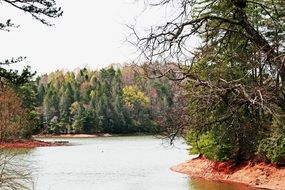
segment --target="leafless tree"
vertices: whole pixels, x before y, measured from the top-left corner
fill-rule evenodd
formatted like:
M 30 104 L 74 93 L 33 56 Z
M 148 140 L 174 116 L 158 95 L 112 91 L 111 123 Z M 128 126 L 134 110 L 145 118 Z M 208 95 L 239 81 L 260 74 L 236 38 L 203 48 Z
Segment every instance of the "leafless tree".
M 202 133 L 216 127 L 216 132 L 220 126 L 226 126 L 219 133 L 224 140 L 229 138 L 240 148 L 234 152 L 243 158 L 245 152 L 255 151 L 259 136 L 266 138 L 272 128 L 276 125 L 282 128 L 284 124 L 285 112 L 285 60 L 284 15 L 285 1 L 249 0 L 145 0 L 147 6 L 171 7 L 175 12 L 163 25 L 150 27 L 145 34 L 138 33 L 135 27 L 130 27 L 132 33 L 129 39 L 140 51 L 139 57 L 148 62 L 142 65 L 148 77 L 153 78 L 166 77 L 175 81 L 180 81 L 184 83 L 184 89 L 188 92 L 187 113 L 189 117 L 187 126 L 189 130 L 195 130 L 197 137 Z M 195 48 L 191 45 L 197 36 L 200 40 L 200 45 Z M 171 62 L 177 66 L 167 67 Z
M 20 157 L 22 156 L 20 154 L 13 151 L 10 151 L 4 148 L 0 149 L 0 189 L 7 190 L 18 190 L 33 189 L 32 180 L 33 182 L 31 172 L 28 167 L 28 162 Z
M 157 122 L 159 125 L 162 132 L 162 136 L 163 144 L 169 145 L 172 146 L 177 137 L 182 137 L 185 133 L 185 129 L 187 129 L 189 124 L 189 116 L 187 113 L 187 106 L 185 103 L 185 97 L 180 96 L 179 98 L 177 95 L 173 101 L 172 105 L 159 112 L 157 116 Z
M 172 7 L 177 10 L 173 18 L 161 26 L 153 26 L 147 31 L 147 35 L 142 37 L 137 32 L 135 27 L 130 27 L 132 31 L 131 39 L 132 43 L 140 49 L 141 57 L 148 59 L 148 64 L 143 65 L 150 78 L 160 77 L 165 76 L 173 80 L 189 80 L 193 85 L 193 93 L 195 94 L 197 86 L 211 89 L 211 94 L 205 95 L 198 95 L 207 102 L 214 97 L 219 97 L 222 102 L 224 97 L 234 93 L 238 100 L 245 102 L 253 107 L 258 107 L 277 117 L 281 115 L 273 107 L 277 104 L 285 111 L 284 103 L 285 93 L 284 41 L 281 36 L 285 29 L 282 26 L 283 20 L 281 15 L 282 9 L 285 5 L 283 1 L 273 1 L 267 4 L 263 1 L 233 0 L 222 1 L 218 0 L 210 1 L 188 0 L 177 1 L 177 0 L 151 0 L 145 1 L 148 6 Z M 207 64 L 220 65 L 223 60 L 221 57 L 223 50 L 233 44 L 234 36 L 238 36 L 239 40 L 244 42 L 245 46 L 236 48 L 238 52 L 232 52 L 227 60 L 233 60 L 237 63 L 242 65 L 249 71 L 244 75 L 232 80 L 224 78 L 222 75 L 216 77 L 214 72 L 208 71 L 208 77 L 204 77 L 193 69 L 198 62 L 205 58 L 209 59 Z M 256 7 L 255 11 L 260 11 L 260 18 L 268 22 L 268 26 L 259 25 L 252 20 L 259 18 L 257 13 L 246 10 L 247 7 Z M 201 47 L 194 49 L 191 46 L 191 41 L 194 36 L 199 36 L 203 38 Z M 157 62 L 169 64 L 170 60 L 175 60 L 177 64 L 177 69 L 160 69 L 165 66 L 158 66 Z M 250 75 L 255 81 L 255 85 L 251 86 L 243 83 Z M 239 54 L 238 48 L 251 49 L 249 54 Z M 267 37 L 271 31 L 270 26 L 278 31 L 276 35 L 272 37 Z M 223 6 L 223 2 L 226 6 L 219 9 L 214 7 Z

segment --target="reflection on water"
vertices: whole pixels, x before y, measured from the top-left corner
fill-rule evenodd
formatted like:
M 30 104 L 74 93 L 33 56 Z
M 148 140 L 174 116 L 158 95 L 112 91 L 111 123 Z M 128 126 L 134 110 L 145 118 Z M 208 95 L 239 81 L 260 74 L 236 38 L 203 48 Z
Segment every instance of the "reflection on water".
M 63 139 L 72 142 L 73 146 L 51 147 L 44 147 L 27 150 L 22 148 L 18 156 L 25 159 L 29 164 L 28 168 L 32 169 L 33 185 L 33 190 L 131 190 L 251 190 L 250 188 L 242 186 L 233 186 L 229 184 L 225 184 L 210 182 L 203 180 L 190 179 L 185 175 L 170 171 L 170 167 L 191 158 L 187 154 L 187 147 L 183 141 L 176 141 L 175 149 L 163 146 L 160 139 L 148 136 L 143 137 L 116 137 L 96 138 L 74 139 Z M 62 139 L 44 139 L 53 141 Z
M 257 188 L 252 188 L 242 184 L 226 183 L 217 182 L 204 180 L 205 179 L 194 178 L 196 179 L 192 178 L 189 181 L 189 190 L 257 190 Z

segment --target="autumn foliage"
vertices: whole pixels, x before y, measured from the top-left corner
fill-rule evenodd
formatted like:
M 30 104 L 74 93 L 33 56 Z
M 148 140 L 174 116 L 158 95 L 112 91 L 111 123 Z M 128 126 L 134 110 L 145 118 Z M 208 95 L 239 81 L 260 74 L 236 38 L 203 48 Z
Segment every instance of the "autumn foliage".
M 26 121 L 25 122 L 25 117 L 26 111 L 23 107 L 21 98 L 16 94 L 14 90 L 6 85 L 2 84 L 0 88 L 0 111 L 1 109 L 0 116 L 0 140 L 1 142 L 14 139 L 15 138 L 19 138 L 21 135 L 22 127 Z

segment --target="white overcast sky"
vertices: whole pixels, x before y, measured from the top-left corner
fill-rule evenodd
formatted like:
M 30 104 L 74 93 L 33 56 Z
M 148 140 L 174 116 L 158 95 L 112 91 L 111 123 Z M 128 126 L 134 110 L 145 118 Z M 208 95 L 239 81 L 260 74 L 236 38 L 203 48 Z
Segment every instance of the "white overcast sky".
M 55 24 L 53 27 L 48 27 L 35 20 L 28 14 L 22 12 L 4 3 L 0 4 L 0 18 L 2 22 L 9 18 L 15 23 L 20 25 L 20 28 L 16 28 L 9 32 L 4 32 L 0 31 L 0 58 L 1 60 L 19 56 L 27 56 L 26 60 L 20 63 L 15 64 L 9 68 L 19 69 L 26 65 L 30 65 L 33 71 L 37 71 L 38 74 L 48 73 L 55 70 L 60 69 L 72 70 L 79 67 L 87 67 L 92 69 L 96 69 L 104 67 L 113 63 L 119 63 L 132 62 L 135 58 L 135 48 L 125 42 L 125 38 L 130 32 L 124 24 L 132 24 L 137 23 L 138 28 L 145 29 L 151 26 L 162 22 L 165 17 L 165 10 L 160 10 L 156 8 L 145 12 L 143 4 L 132 0 L 56 0 L 62 8 L 65 14 L 61 17 L 50 21 Z

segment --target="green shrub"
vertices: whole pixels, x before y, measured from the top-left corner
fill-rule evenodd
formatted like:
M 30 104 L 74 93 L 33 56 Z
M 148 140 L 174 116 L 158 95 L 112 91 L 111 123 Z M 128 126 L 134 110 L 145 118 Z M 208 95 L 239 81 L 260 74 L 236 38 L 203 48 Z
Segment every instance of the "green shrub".
M 237 151 L 237 148 L 234 140 L 233 139 L 232 141 L 230 136 L 233 134 L 229 134 L 224 130 L 220 130 L 225 128 L 220 126 L 213 129 L 211 130 L 198 133 L 193 131 L 189 131 L 187 135 L 187 142 L 190 146 L 191 148 L 189 150 L 190 154 L 202 154 L 207 158 L 212 160 L 223 161 L 234 159 L 235 156 Z
M 258 153 L 259 154 L 266 158 L 268 160 L 273 163 L 277 163 L 277 164 L 283 161 L 284 161 L 285 155 L 285 134 L 284 132 L 278 133 L 275 132 L 271 137 L 261 140 L 259 144 Z

